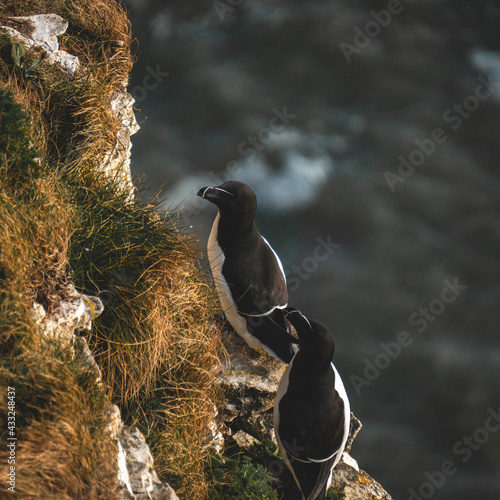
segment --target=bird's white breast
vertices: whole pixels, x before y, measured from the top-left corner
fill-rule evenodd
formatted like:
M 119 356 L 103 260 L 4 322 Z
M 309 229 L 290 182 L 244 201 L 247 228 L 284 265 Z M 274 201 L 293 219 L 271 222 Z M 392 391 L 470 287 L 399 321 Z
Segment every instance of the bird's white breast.
M 223 275 L 222 270 L 225 259 L 224 253 L 218 243 L 217 237 L 220 218 L 220 213 L 218 213 L 214 221 L 207 245 L 207 252 L 212 273 L 216 288 L 223 311 L 227 319 L 234 329 L 251 347 L 256 349 L 265 347 L 259 340 L 248 332 L 247 327 L 246 319 L 238 313 L 237 307 L 226 280 Z

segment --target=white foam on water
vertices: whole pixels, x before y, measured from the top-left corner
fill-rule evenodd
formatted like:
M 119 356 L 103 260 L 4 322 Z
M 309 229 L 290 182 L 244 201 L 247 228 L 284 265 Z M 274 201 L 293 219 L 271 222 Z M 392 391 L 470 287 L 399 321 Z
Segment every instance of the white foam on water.
M 500 100 L 500 53 L 479 48 L 469 51 L 469 61 L 476 69 L 482 72 L 486 75 L 491 75 L 493 81 L 491 85 L 494 89 L 492 96 L 495 100 Z
M 198 189 L 206 185 L 218 185 L 229 179 L 247 183 L 257 194 L 259 208 L 272 213 L 284 213 L 302 209 L 314 201 L 334 171 L 334 161 L 330 153 L 331 141 L 329 137 L 318 134 L 305 134 L 295 128 L 278 133 L 272 133 L 261 152 L 255 151 L 249 158 L 241 157 L 238 166 L 226 171 L 223 166 L 220 171 L 206 174 L 196 174 L 184 177 L 167 193 L 169 204 L 180 205 L 186 210 L 191 212 L 204 206 L 203 201 L 195 199 Z M 265 159 L 268 152 L 280 154 L 281 163 L 278 167 L 270 165 Z

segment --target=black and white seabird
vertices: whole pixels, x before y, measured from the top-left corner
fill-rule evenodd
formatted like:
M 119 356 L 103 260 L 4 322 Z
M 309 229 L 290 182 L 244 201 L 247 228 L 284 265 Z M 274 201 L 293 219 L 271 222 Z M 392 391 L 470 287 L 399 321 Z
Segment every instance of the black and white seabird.
M 307 319 L 301 312 L 290 307 L 285 314 L 298 334 L 300 348 L 288 366 L 279 385 L 274 408 L 274 427 L 279 446 L 286 463 L 303 495 L 303 500 L 324 500 L 331 481 L 332 471 L 341 458 L 348 438 L 350 422 L 350 404 L 342 380 L 332 361 L 335 348 L 333 336 L 326 326 L 319 322 Z
M 228 181 L 218 186 L 201 187 L 197 195 L 215 204 L 219 210 L 214 222 L 209 239 L 207 248 L 210 265 L 220 301 L 227 319 L 237 333 L 253 348 L 262 348 L 278 359 L 286 363 L 292 359 L 297 340 L 289 334 L 283 310 L 287 306 L 288 298 L 285 275 L 281 261 L 266 239 L 262 237 L 254 223 L 257 206 L 257 200 L 254 192 L 248 185 L 235 181 Z

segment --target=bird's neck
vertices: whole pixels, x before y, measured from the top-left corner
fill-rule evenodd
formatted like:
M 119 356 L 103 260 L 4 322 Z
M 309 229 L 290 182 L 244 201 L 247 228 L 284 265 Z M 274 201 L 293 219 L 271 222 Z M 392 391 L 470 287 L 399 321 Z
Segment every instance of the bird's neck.
M 333 360 L 334 352 L 334 345 L 324 342 L 318 337 L 311 337 L 315 334 L 309 331 L 307 339 L 301 339 L 299 334 L 300 349 L 297 355 L 297 361 L 302 365 L 307 366 L 310 371 L 318 372 L 322 372 L 330 368 L 330 364 Z

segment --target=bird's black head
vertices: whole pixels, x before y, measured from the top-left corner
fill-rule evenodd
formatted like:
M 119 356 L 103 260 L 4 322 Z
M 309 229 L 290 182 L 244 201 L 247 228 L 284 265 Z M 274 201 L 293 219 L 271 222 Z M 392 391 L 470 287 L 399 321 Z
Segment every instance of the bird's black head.
M 216 187 L 209 186 L 201 188 L 196 195 L 216 205 L 221 213 L 221 219 L 231 220 L 236 222 L 242 226 L 247 226 L 252 224 L 254 219 L 257 207 L 257 200 L 254 192 L 249 186 L 241 182 L 233 181 L 228 181 Z
M 318 369 L 322 369 L 328 366 L 333 359 L 335 348 L 335 344 L 333 336 L 329 329 L 321 322 L 309 319 L 298 310 L 294 308 L 290 307 L 284 310 L 285 316 L 295 329 L 298 334 L 301 357 L 309 364 Z

